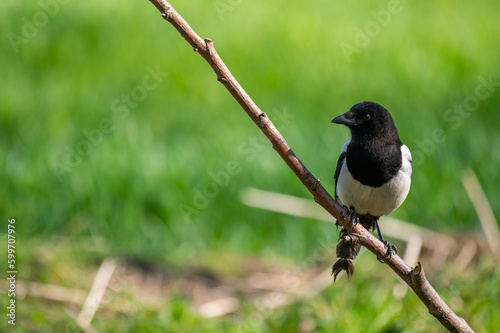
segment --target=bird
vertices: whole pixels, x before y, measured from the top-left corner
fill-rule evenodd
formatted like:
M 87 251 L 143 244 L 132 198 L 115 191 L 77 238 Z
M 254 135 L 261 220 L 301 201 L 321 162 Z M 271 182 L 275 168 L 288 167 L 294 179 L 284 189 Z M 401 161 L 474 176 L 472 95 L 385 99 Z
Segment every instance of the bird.
M 387 247 L 386 256 L 392 256 L 392 251 L 396 252 L 396 247 L 385 240 L 382 235 L 378 221 L 381 216 L 390 214 L 398 208 L 405 200 L 410 190 L 412 171 L 412 158 L 410 150 L 400 139 L 398 130 L 390 113 L 380 104 L 370 101 L 365 101 L 356 104 L 347 112 L 334 118 L 331 123 L 346 125 L 350 130 L 352 138 L 343 145 L 337 164 L 334 176 L 335 184 L 335 200 L 340 204 L 346 207 L 351 215 L 351 228 L 347 229 L 343 227 L 340 233 L 340 240 L 336 249 L 338 260 L 332 267 L 332 274 L 335 280 L 340 272 L 346 271 L 348 277 L 352 276 L 354 269 L 352 262 L 360 251 L 360 244 L 349 242 L 347 236 L 353 225 L 359 222 L 366 228 L 371 231 L 376 228 L 380 239 Z M 337 226 L 341 225 L 337 220 Z

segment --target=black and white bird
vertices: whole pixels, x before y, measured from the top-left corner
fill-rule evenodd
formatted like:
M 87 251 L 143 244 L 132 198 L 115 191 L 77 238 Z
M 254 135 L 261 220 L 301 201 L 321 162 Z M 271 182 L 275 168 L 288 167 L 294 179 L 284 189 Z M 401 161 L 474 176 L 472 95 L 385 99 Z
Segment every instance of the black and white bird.
M 374 102 L 366 101 L 354 105 L 348 112 L 333 119 L 332 123 L 347 125 L 351 132 L 352 138 L 343 145 L 335 173 L 335 199 L 341 204 L 350 209 L 356 222 L 360 222 L 367 230 L 372 230 L 376 227 L 380 238 L 387 246 L 389 255 L 396 248 L 383 239 L 378 222 L 380 216 L 389 214 L 395 210 L 403 203 L 409 192 L 411 182 L 412 166 L 412 159 L 410 151 L 401 141 L 391 114 L 382 106 Z M 345 270 L 349 277 L 353 274 L 354 268 L 352 261 L 358 253 L 360 248 L 359 244 L 341 240 L 337 247 L 337 253 L 338 261 L 332 266 L 332 274 L 335 280 L 340 272 Z M 341 239 L 350 232 L 344 227 L 340 233 Z

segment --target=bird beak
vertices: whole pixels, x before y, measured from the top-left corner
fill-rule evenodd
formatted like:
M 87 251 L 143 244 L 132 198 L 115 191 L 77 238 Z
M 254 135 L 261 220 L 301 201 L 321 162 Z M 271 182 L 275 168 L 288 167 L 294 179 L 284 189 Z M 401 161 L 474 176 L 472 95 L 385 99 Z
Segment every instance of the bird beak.
M 332 123 L 341 124 L 343 124 L 349 126 L 355 126 L 359 124 L 359 122 L 355 119 L 348 117 L 351 116 L 347 113 L 338 116 L 332 120 Z

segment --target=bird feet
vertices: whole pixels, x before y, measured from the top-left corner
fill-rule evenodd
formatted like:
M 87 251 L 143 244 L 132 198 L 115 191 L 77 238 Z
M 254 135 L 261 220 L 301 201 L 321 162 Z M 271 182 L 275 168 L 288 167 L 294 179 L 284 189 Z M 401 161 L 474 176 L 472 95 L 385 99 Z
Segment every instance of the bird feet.
M 382 240 L 383 244 L 386 246 L 387 250 L 385 254 L 385 256 L 389 261 L 392 257 L 393 252 L 394 253 L 397 254 L 397 247 L 393 244 L 390 243 L 386 240 Z M 384 261 L 378 257 L 377 256 L 377 260 L 381 263 L 384 263 Z
M 347 229 L 346 234 L 349 234 L 352 229 L 355 225 L 359 223 L 359 218 L 354 209 L 355 208 L 350 208 L 345 206 L 343 207 L 347 208 L 348 213 L 347 216 L 342 215 L 343 218 L 348 218 L 349 220 L 349 229 Z
M 397 253 L 397 247 L 386 240 L 384 238 L 380 229 L 380 227 L 377 219 L 375 222 L 375 224 L 379 238 L 386 247 L 387 249 L 385 256 L 389 261 L 392 257 L 392 255 L 393 251 L 396 255 Z M 381 263 L 384 263 L 384 261 L 378 257 L 377 256 L 377 260 Z

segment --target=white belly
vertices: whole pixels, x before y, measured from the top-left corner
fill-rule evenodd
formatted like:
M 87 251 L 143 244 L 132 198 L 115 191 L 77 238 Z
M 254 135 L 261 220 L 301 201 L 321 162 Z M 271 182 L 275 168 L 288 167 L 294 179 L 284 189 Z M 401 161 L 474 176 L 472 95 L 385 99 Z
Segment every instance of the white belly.
M 376 217 L 389 214 L 399 207 L 403 202 L 408 194 L 411 182 L 411 162 L 403 163 L 403 167 L 393 179 L 387 183 L 379 187 L 373 188 L 362 184 L 353 178 L 348 170 L 345 160 L 338 177 L 337 190 L 337 194 L 344 205 L 348 207 L 354 207 L 357 214 L 369 214 Z

